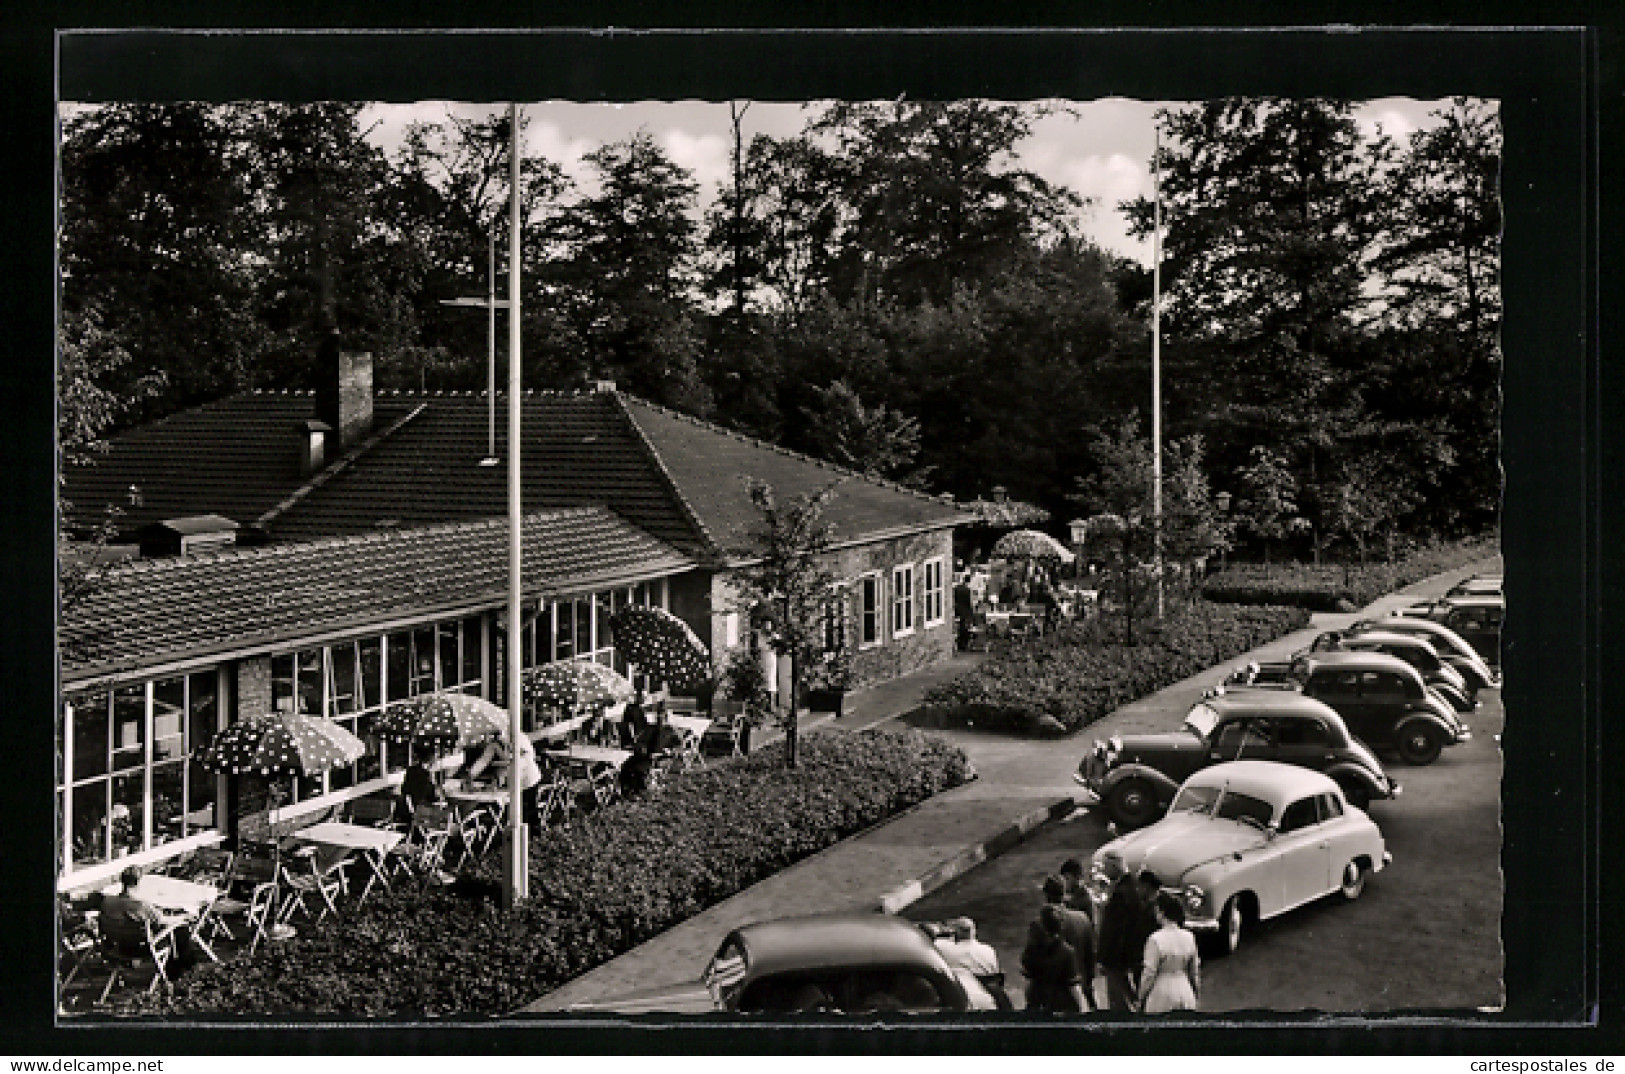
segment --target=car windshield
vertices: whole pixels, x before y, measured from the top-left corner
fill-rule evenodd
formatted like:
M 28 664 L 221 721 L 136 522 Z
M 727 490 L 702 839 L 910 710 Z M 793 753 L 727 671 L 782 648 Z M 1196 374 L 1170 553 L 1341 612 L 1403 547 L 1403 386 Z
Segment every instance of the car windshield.
M 1198 704 L 1190 710 L 1185 719 L 1184 724 L 1185 728 L 1206 740 L 1218 719 L 1217 713 L 1211 708 L 1204 704 Z
M 1222 819 L 1238 820 L 1263 829 L 1267 827 L 1273 817 L 1273 811 L 1269 803 L 1249 795 L 1226 791 L 1217 803 L 1215 815 Z
M 1185 812 L 1199 814 L 1210 814 L 1220 794 L 1219 788 L 1207 786 L 1186 786 L 1179 791 L 1170 807 L 1170 812 Z

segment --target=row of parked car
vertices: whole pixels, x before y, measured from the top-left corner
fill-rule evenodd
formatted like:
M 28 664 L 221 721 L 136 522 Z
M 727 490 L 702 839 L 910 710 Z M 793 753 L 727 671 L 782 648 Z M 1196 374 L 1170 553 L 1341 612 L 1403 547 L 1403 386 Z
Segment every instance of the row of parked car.
M 1399 798 L 1403 788 L 1384 769 L 1374 748 L 1391 751 L 1411 765 L 1432 764 L 1446 748 L 1471 739 L 1464 717 L 1477 708 L 1479 690 L 1500 684 L 1490 662 L 1498 653 L 1500 614 L 1475 646 L 1444 622 L 1461 609 L 1490 607 L 1501 600 L 1499 577 L 1470 579 L 1445 599 L 1320 635 L 1310 647 L 1284 662 L 1245 664 L 1188 711 L 1180 731 L 1097 740 L 1081 761 L 1076 780 L 1096 796 L 1114 825 L 1130 831 L 1097 850 L 1092 885 L 1099 900 L 1108 894 L 1104 855 L 1116 852 L 1132 872 L 1147 868 L 1186 902 L 1188 927 L 1212 937 L 1218 952 L 1229 952 L 1240 942 L 1244 921 L 1266 919 L 1335 891 L 1352 900 L 1390 859 L 1379 830 L 1365 811 L 1373 800 Z

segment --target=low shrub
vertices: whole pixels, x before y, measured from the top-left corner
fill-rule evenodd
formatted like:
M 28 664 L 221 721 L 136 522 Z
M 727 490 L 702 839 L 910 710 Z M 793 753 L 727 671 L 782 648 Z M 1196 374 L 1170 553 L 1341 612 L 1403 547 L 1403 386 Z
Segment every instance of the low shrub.
M 802 741 L 798 769 L 785 769 L 781 750 L 772 749 L 677 777 L 656 797 L 618 803 L 569 827 L 543 830 L 530 843 L 530 900 L 509 913 L 490 900 L 458 895 L 499 881 L 500 860 L 489 856 L 465 883 L 415 894 L 394 890 L 253 955 L 196 968 L 182 976 L 168 999 L 133 999 L 125 1013 L 176 1016 L 426 1018 L 506 1014 L 747 886 L 973 776 L 963 752 L 912 730 L 812 734 Z
M 1170 614 L 1161 622 L 1141 625 L 1136 645 L 1124 645 L 1116 635 L 1117 626 L 1098 617 L 1081 624 L 1065 624 L 1058 630 L 1024 646 L 994 654 L 974 670 L 930 690 L 922 700 L 938 721 L 1038 734 L 1077 731 L 1124 705 L 1308 624 L 1310 614 L 1302 608 L 1219 606 L 1198 603 Z
M 1202 585 L 1202 596 L 1209 601 L 1235 604 L 1296 606 L 1315 611 L 1351 610 L 1421 579 L 1499 555 L 1494 538 L 1475 538 L 1413 550 L 1395 563 L 1341 564 L 1238 564 L 1209 576 Z

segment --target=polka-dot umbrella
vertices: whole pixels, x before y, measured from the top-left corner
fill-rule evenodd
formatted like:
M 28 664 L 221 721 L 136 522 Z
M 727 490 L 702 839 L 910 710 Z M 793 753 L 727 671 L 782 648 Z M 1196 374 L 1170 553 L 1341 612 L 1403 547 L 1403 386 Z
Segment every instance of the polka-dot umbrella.
M 574 711 L 584 710 L 600 704 L 629 699 L 634 691 L 629 681 L 610 667 L 586 660 L 561 660 L 526 670 L 523 674 L 523 697 L 527 702 Z
M 331 720 L 304 714 L 276 713 L 235 724 L 219 731 L 209 743 L 195 753 L 194 759 L 206 769 L 217 773 L 310 776 L 353 762 L 366 752 L 365 742 Z
M 377 734 L 388 741 L 404 744 L 415 742 L 430 745 L 440 751 L 471 746 L 495 737 L 505 737 L 508 725 L 508 713 L 487 700 L 461 693 L 450 692 L 420 695 L 388 706 L 373 727 Z
M 610 626 L 617 651 L 641 671 L 664 682 L 667 686 L 680 691 L 691 689 L 711 679 L 713 674 L 710 653 L 705 645 L 685 622 L 670 612 L 658 607 L 627 606 L 610 617 Z

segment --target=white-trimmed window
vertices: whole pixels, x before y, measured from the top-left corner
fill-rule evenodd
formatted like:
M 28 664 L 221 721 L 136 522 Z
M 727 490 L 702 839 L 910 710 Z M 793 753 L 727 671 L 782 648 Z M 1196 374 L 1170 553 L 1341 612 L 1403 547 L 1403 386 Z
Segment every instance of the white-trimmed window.
M 881 577 L 877 572 L 861 576 L 856 582 L 858 601 L 859 648 L 866 648 L 881 644 L 883 640 L 881 633 Z
M 926 561 L 923 565 L 922 589 L 924 626 L 929 627 L 942 623 L 945 618 L 945 590 L 944 577 L 945 561 L 941 556 Z
M 906 636 L 914 631 L 914 564 L 905 564 L 894 567 L 892 571 L 891 604 L 891 633 L 893 637 Z

